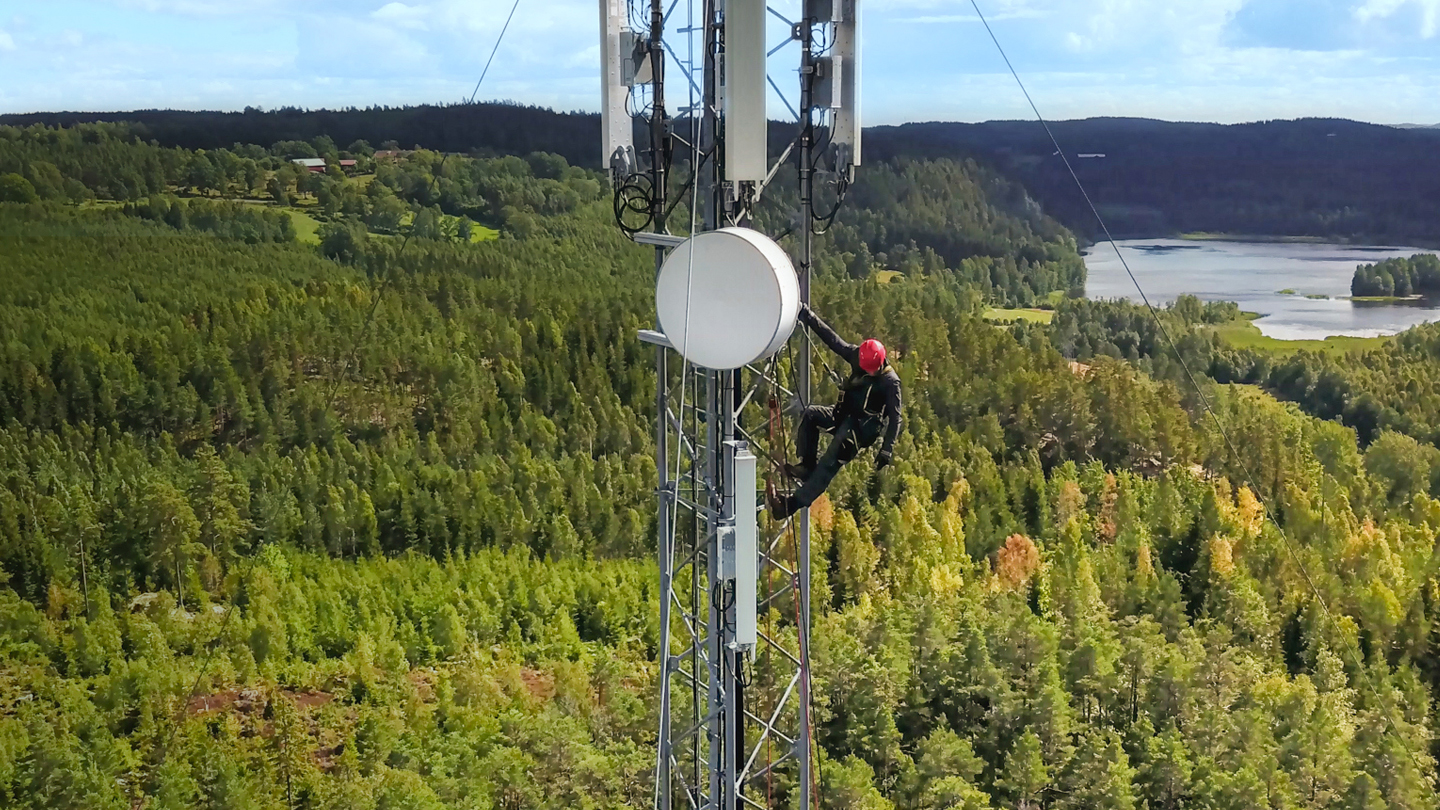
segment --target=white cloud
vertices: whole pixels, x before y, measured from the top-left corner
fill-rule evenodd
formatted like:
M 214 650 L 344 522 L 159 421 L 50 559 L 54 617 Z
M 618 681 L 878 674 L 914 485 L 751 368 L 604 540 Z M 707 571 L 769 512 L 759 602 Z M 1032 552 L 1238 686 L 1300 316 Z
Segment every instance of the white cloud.
M 399 2 L 390 2 L 372 13 L 371 17 L 378 21 L 416 30 L 429 30 L 425 17 L 426 13 L 424 8 L 419 6 L 412 6 Z
M 271 4 L 266 2 L 243 4 L 228 0 L 113 0 L 122 7 L 153 13 L 159 12 L 200 16 L 216 16 L 256 11 L 255 5 L 267 6 Z
M 1066 41 L 1078 52 L 1142 51 L 1160 59 L 1212 51 L 1219 47 L 1222 30 L 1243 4 L 1243 0 L 1194 0 L 1178 3 L 1167 0 L 1101 0 L 1097 2 L 1082 0 L 1069 0 L 1054 15 L 1055 22 L 1071 21 Z
M 0 18 L 0 57 L 17 46 L 28 55 L 0 84 L 0 110 L 172 106 L 238 109 L 248 104 L 322 106 L 412 103 L 469 97 L 514 0 L 84 0 L 111 5 L 103 26 L 83 13 L 80 0 L 49 0 L 26 7 L 36 26 Z M 1377 120 L 1440 120 L 1440 60 L 1432 49 L 1440 0 L 1319 0 L 1342 25 L 1374 36 L 1343 38 L 1324 52 L 1301 50 L 1284 38 L 1236 38 L 1240 7 L 1285 6 L 1260 22 L 1304 22 L 1308 0 L 981 0 L 979 4 L 1045 113 L 1056 118 L 1108 114 L 1220 120 L 1334 114 Z M 967 0 L 863 0 L 866 18 L 866 120 L 886 124 L 923 117 L 972 120 L 1030 114 Z M 593 0 L 522 1 L 479 96 L 578 109 L 595 109 L 598 61 Z M 770 63 L 777 80 L 794 66 L 793 45 Z M 802 0 L 769 0 L 785 16 L 796 17 Z M 83 31 L 83 46 L 65 46 L 64 30 Z M 786 117 L 777 99 L 770 113 Z
M 905 22 L 925 24 L 963 23 L 976 23 L 981 22 L 980 18 L 972 13 L 966 14 L 935 15 L 901 18 L 898 22 Z M 1003 12 L 992 15 L 987 15 L 985 19 L 990 22 L 995 22 L 1019 19 L 1031 19 L 1046 16 L 1043 12 L 1033 9 L 1023 9 L 1012 12 Z
M 1421 17 L 1421 36 L 1426 39 L 1434 38 L 1440 31 L 1440 0 L 1366 0 L 1355 11 L 1356 18 L 1362 22 L 1368 22 L 1372 20 L 1389 18 L 1405 8 L 1415 5 Z

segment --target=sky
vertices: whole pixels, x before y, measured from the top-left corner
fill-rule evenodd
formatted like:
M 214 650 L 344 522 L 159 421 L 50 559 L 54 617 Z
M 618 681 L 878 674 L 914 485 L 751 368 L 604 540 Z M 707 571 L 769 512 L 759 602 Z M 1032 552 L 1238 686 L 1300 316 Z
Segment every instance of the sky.
M 470 97 L 512 4 L 507 0 L 0 0 L 0 112 L 69 110 L 307 108 L 454 102 Z M 1381 123 L 1440 123 L 1440 0 L 978 0 L 1044 116 L 1055 119 L 1113 115 L 1226 123 L 1309 116 L 1342 117 Z M 866 124 L 1029 118 L 1029 109 L 968 0 L 862 0 L 863 113 Z M 598 0 L 522 0 L 478 97 L 500 99 L 567 110 L 599 110 Z M 770 58 L 770 75 L 793 101 L 797 48 L 791 43 Z M 793 20 L 800 0 L 771 0 L 771 7 Z M 771 44 L 784 43 L 787 26 L 772 17 Z M 771 116 L 786 117 L 785 103 L 772 92 Z

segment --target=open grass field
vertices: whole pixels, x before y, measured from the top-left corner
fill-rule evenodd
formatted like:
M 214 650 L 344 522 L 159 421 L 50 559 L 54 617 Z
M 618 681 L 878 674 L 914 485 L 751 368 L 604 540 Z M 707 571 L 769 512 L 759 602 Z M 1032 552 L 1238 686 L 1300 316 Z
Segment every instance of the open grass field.
M 470 242 L 474 244 L 499 239 L 500 231 L 472 221 Z M 405 213 L 400 220 L 400 230 L 395 234 L 372 232 L 370 236 L 385 238 L 403 238 L 414 219 L 414 213 Z M 441 214 L 441 228 L 445 233 L 453 236 L 460 218 Z
M 301 199 L 290 206 L 279 208 L 291 217 L 299 242 L 317 246 L 320 242 L 318 232 L 321 223 L 308 212 L 318 209 L 318 204 L 312 199 Z M 470 243 L 479 243 L 498 239 L 501 231 L 473 222 Z M 80 208 L 93 209 L 121 208 L 125 203 L 111 200 L 92 200 L 81 203 Z M 459 218 L 443 215 L 442 227 L 452 234 Z M 274 206 L 270 201 L 262 199 L 241 199 L 235 201 L 253 205 Z M 904 277 L 900 272 L 885 271 L 880 274 L 882 282 L 887 282 L 886 274 Z M 407 227 L 413 219 L 413 214 L 406 214 L 402 220 L 402 228 Z M 376 236 L 386 236 L 383 234 L 372 234 Z
M 1335 354 L 1369 350 L 1379 348 L 1389 341 L 1391 337 L 1369 337 L 1332 336 L 1321 340 L 1284 340 L 1266 337 L 1248 316 L 1214 327 L 1215 333 L 1235 348 L 1247 348 L 1280 353 L 1291 353 L 1301 351 L 1314 351 Z
M 1333 240 L 1322 237 L 1300 236 L 1277 236 L 1246 234 L 1238 234 L 1203 232 L 1182 233 L 1177 237 L 1182 240 L 1193 241 L 1219 241 L 1265 243 L 1300 244 L 1321 244 L 1339 240 Z
M 1001 322 L 1020 321 L 1048 324 L 1053 320 L 1054 314 L 1053 310 L 1046 310 L 1029 308 L 1023 309 L 1007 309 L 987 308 L 984 314 L 986 320 Z
M 284 208 L 285 212 L 290 215 L 297 235 L 297 240 L 305 244 L 318 245 L 320 241 L 318 236 L 319 222 L 303 211 L 293 208 Z
M 499 231 L 476 223 L 472 223 L 471 243 L 476 243 L 498 239 L 500 235 Z

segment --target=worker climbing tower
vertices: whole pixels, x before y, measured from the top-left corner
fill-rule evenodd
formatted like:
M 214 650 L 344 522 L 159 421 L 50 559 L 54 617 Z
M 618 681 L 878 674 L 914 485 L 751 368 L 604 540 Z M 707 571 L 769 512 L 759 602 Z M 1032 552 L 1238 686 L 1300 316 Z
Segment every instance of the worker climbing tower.
M 740 807 L 818 806 L 810 701 L 811 566 L 809 509 L 776 526 L 758 511 L 763 481 L 778 484 L 788 436 L 785 409 L 810 402 L 811 348 L 795 328 L 798 309 L 808 303 L 815 225 L 833 219 L 834 209 L 816 215 L 817 188 L 838 208 L 860 159 L 857 0 L 794 0 L 769 6 L 764 0 L 600 0 L 603 159 L 614 183 L 616 223 L 634 240 L 655 247 L 657 323 L 639 338 L 655 345 L 660 591 L 659 722 L 655 777 L 655 807 L 730 810 Z M 786 233 L 767 235 L 753 228 L 752 215 L 787 165 L 797 170 L 799 204 Z M 770 101 L 797 120 L 789 144 L 771 143 Z

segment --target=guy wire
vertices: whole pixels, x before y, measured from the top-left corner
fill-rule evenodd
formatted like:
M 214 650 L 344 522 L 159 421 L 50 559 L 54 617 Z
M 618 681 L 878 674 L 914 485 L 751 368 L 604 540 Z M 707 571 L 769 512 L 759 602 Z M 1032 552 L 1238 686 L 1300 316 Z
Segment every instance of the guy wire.
M 1036 117 L 1041 124 L 1085 201 L 1141 298 L 1149 314 L 1174 354 L 1187 379 L 1196 392 L 1202 405 L 1249 483 L 1255 480 L 1228 431 L 1186 362 L 1175 341 L 1129 265 L 1106 223 L 1046 120 L 1038 108 L 978 4 L 978 0 L 970 0 L 972 6 Z M 1291 559 L 1342 642 L 1346 639 L 1343 629 L 1318 588 L 1295 547 L 1294 542 L 1279 524 L 1268 504 L 1257 497 L 1266 519 L 1278 532 Z M 1396 734 L 1415 768 L 1423 774 L 1425 770 L 1396 728 L 1378 686 L 1371 680 L 1368 670 L 1350 644 L 1343 645 L 1357 671 L 1356 677 L 1362 680 L 1371 688 L 1377 702 L 1376 709 L 1384 719 L 1386 729 Z

